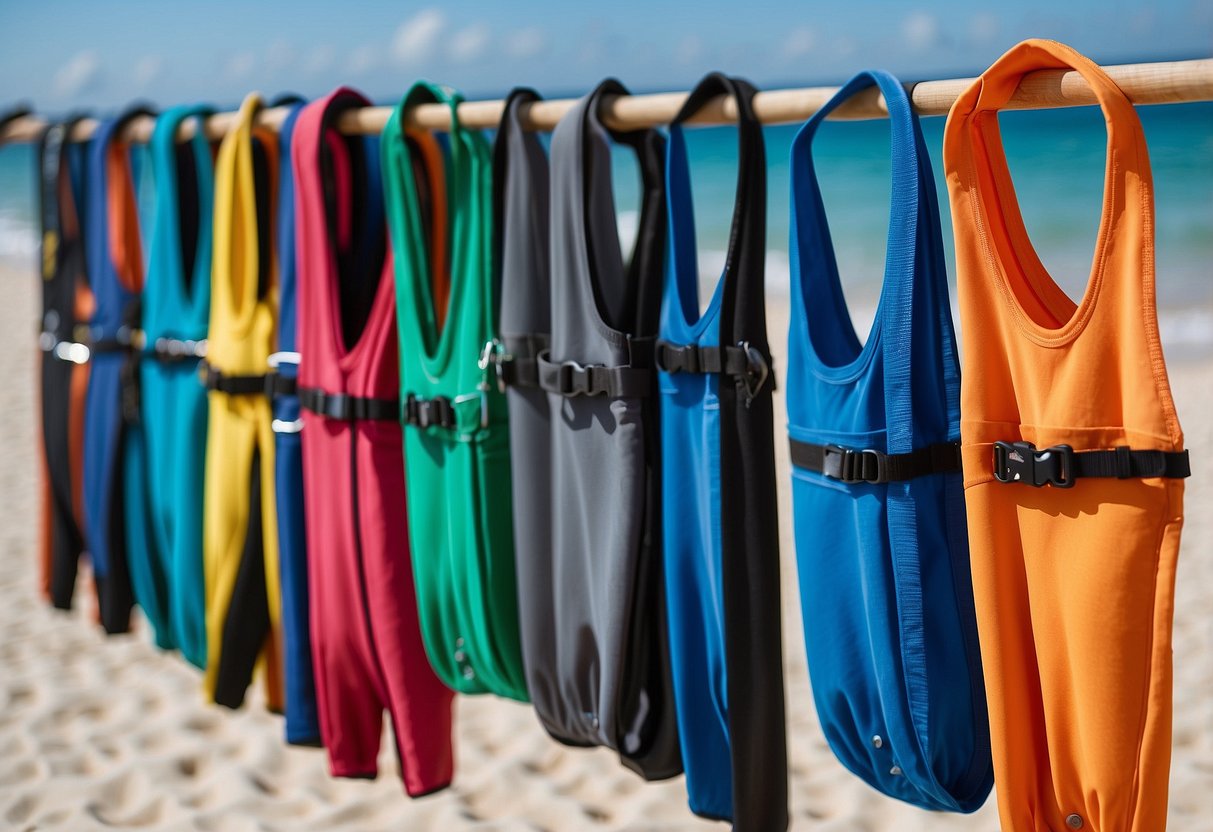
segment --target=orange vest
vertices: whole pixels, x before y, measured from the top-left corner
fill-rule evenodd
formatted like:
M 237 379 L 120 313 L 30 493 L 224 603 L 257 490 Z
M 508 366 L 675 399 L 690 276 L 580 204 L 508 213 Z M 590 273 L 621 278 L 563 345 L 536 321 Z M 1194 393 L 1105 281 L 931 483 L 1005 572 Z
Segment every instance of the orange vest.
M 1073 50 L 1053 41 L 1030 40 L 1008 51 L 957 100 L 948 117 L 943 149 L 955 231 L 963 349 L 961 432 L 972 567 L 1002 826 L 1009 832 L 1158 832 L 1165 829 L 1171 742 L 1172 681 L 1171 646 L 1174 578 L 1182 522 L 1183 476 L 1077 476 L 1084 450 L 1181 451 L 1183 442 L 1162 355 L 1155 312 L 1153 187 L 1144 134 L 1131 102 L 1099 67 Z M 1108 150 L 1104 203 L 1092 274 L 1080 304 L 1067 297 L 1043 268 L 1024 230 L 1000 139 L 997 115 L 1028 71 L 1064 68 L 1078 70 L 1094 90 L 1108 125 Z M 1038 487 L 1028 484 L 1035 454 L 996 442 L 1034 442 L 1042 470 L 1053 467 L 1061 482 Z M 1139 454 L 1152 460 L 1187 460 L 1179 455 Z M 1045 448 L 1065 444 L 1071 453 Z

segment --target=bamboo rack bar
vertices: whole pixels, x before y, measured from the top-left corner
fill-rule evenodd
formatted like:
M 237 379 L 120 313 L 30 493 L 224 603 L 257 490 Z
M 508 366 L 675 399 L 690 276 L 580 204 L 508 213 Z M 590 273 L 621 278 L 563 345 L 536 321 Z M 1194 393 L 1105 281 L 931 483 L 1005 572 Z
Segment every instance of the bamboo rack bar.
M 1114 65 L 1103 68 L 1135 105 L 1213 101 L 1213 58 L 1181 61 Z M 1039 109 L 1091 105 L 1097 103 L 1089 86 L 1075 70 L 1046 70 L 1026 74 L 1006 109 Z M 635 129 L 665 124 L 673 120 L 688 93 L 667 93 L 608 97 L 603 100 L 603 121 L 613 129 Z M 810 117 L 834 95 L 836 87 L 812 87 L 759 92 L 753 102 L 759 120 L 768 124 L 800 122 Z M 964 78 L 921 82 L 910 85 L 912 103 L 921 116 L 945 116 L 955 100 L 976 79 Z M 573 98 L 523 104 L 519 114 L 526 129 L 550 131 L 575 102 Z M 832 119 L 870 119 L 888 117 L 884 99 L 874 87 L 855 96 L 831 114 Z M 376 106 L 347 111 L 338 122 L 339 129 L 350 134 L 374 134 L 381 131 L 393 108 Z M 495 128 L 502 114 L 504 100 L 462 102 L 456 116 L 468 128 Z M 406 113 L 407 126 L 438 131 L 449 129 L 450 111 L 443 104 L 423 104 Z M 722 97 L 709 103 L 690 121 L 704 125 L 735 123 L 737 110 L 733 100 Z M 47 123 L 33 116 L 15 120 L 0 135 L 0 143 L 35 141 Z M 208 139 L 219 140 L 235 122 L 236 114 L 228 112 L 208 117 L 203 128 Z M 150 116 L 133 119 L 124 136 L 130 142 L 147 142 L 155 122 Z M 258 115 L 257 124 L 276 131 L 289 112 L 284 108 L 267 108 Z M 87 140 L 98 126 L 95 119 L 80 121 L 70 139 L 77 141 Z M 191 137 L 198 126 L 191 120 L 180 127 L 179 140 Z

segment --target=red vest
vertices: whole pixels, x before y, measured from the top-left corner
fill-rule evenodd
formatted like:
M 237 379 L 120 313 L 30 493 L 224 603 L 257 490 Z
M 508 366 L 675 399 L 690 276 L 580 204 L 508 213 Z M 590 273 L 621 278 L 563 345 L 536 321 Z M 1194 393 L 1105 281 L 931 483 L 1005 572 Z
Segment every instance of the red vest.
M 374 140 L 340 135 L 334 126 L 341 112 L 370 104 L 362 95 L 343 87 L 306 107 L 298 117 L 291 151 L 295 178 L 298 279 L 298 387 L 303 410 L 302 441 L 312 639 L 321 732 L 334 776 L 374 777 L 384 709 L 391 715 L 406 790 L 414 797 L 446 787 L 452 778 L 452 693 L 441 684 L 428 663 L 421 639 L 408 543 L 399 400 L 398 348 L 391 257 L 388 253 Z

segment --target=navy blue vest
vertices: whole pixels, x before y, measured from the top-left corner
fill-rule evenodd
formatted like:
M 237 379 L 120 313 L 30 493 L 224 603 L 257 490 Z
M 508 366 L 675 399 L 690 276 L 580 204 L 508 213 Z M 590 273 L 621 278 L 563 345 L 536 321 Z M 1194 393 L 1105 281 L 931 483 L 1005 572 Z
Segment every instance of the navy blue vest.
M 86 536 L 100 599 L 102 624 L 108 632 L 126 632 L 133 600 L 127 563 L 123 478 L 123 454 L 129 431 L 138 421 L 137 372 L 138 295 L 121 282 L 111 247 L 110 189 L 129 187 L 126 182 L 109 182 L 108 157 L 115 138 L 131 118 L 146 112 L 135 108 L 117 118 L 102 122 L 92 140 L 89 156 L 85 230 L 89 277 L 96 304 L 90 324 L 91 365 L 85 412 L 83 492 Z M 138 181 L 137 172 L 141 151 L 131 151 L 129 161 L 133 181 Z M 138 251 L 130 256 L 140 260 Z
M 271 355 L 272 368 L 288 384 L 281 385 L 273 401 L 275 444 L 275 481 L 277 508 L 286 706 L 286 740 L 293 744 L 314 745 L 320 743 L 309 621 L 309 601 L 302 465 L 300 402 L 293 383 L 297 374 L 297 275 L 296 271 L 294 181 L 290 155 L 292 132 L 303 101 L 290 101 L 291 111 L 279 133 L 279 157 L 280 161 L 278 235 L 279 277 L 279 320 L 277 353 Z

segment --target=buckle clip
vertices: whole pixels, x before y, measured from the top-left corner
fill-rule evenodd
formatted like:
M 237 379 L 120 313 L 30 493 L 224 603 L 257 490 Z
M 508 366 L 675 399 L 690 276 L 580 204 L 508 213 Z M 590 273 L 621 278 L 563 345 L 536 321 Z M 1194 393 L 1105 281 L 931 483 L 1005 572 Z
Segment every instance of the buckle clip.
M 770 375 L 771 370 L 769 362 L 762 352 L 755 347 L 748 341 L 742 341 L 737 344 L 746 356 L 747 364 L 746 374 L 738 377 L 738 383 L 743 393 L 745 404 L 748 410 L 752 402 L 764 385 Z
M 559 365 L 557 380 L 557 392 L 566 397 L 588 395 L 591 389 L 590 368 L 573 361 L 569 361 Z
M 876 449 L 854 449 L 836 445 L 826 445 L 822 466 L 822 475 L 850 484 L 863 483 L 875 484 L 887 481 L 887 456 Z
M 504 344 L 498 338 L 492 338 L 483 345 L 478 361 L 478 368 L 486 374 L 486 387 L 489 368 L 492 367 L 498 392 L 505 393 L 507 388 L 504 365 L 513 360 L 513 356 L 507 354 Z
M 1069 488 L 1074 486 L 1074 451 L 1070 445 L 1057 445 L 1042 449 L 1029 442 L 1006 442 L 998 441 L 993 444 L 993 472 L 996 480 L 1003 483 L 1019 482 L 1035 487 L 1050 485 L 1057 488 Z
M 298 366 L 301 360 L 300 353 L 295 351 L 279 351 L 270 354 L 267 358 L 267 364 L 270 369 L 277 370 L 283 365 Z

